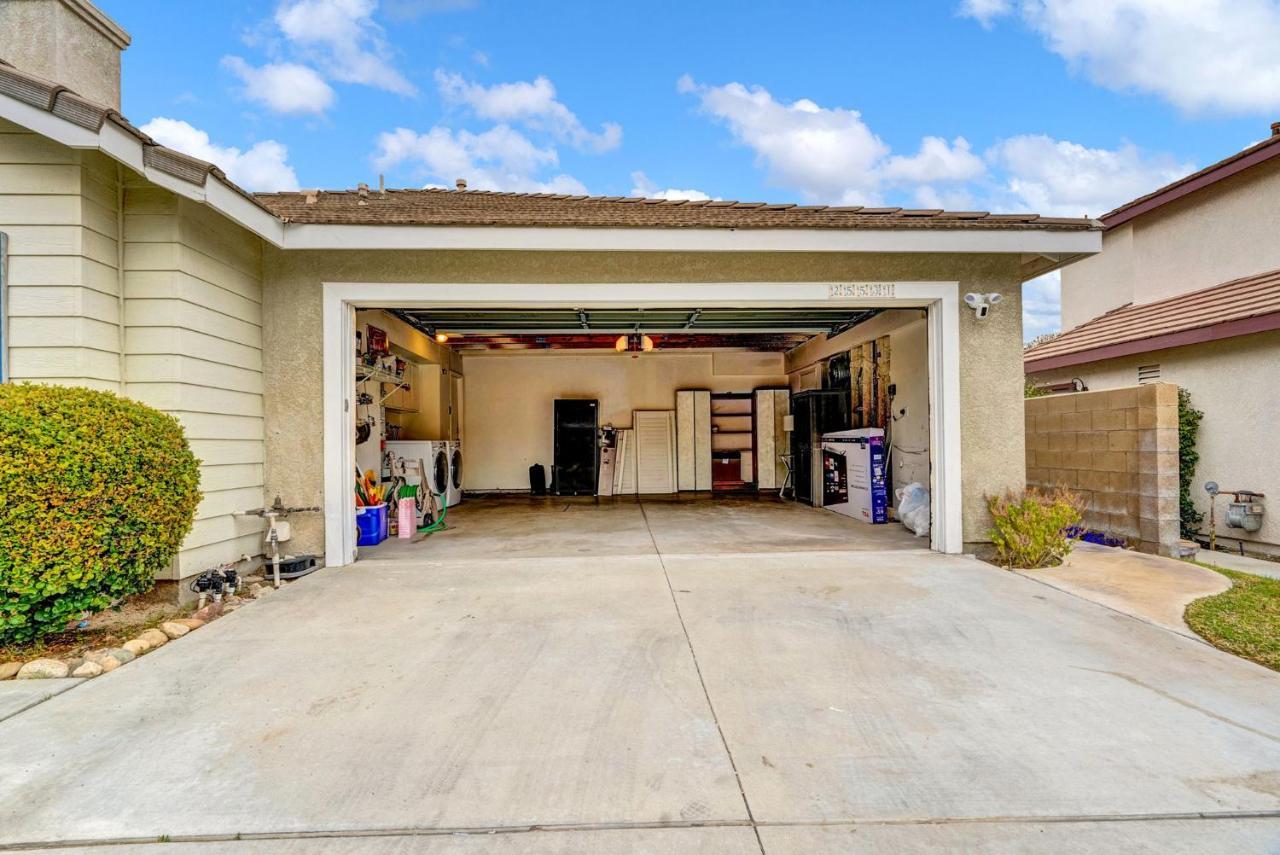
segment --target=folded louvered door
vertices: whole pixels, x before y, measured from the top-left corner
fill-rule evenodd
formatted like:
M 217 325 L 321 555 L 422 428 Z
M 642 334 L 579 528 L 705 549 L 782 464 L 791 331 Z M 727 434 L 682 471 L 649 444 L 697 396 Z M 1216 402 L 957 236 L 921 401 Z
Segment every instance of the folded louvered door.
M 668 494 L 676 491 L 675 411 L 634 411 L 633 422 L 636 446 L 636 468 L 637 492 L 643 494 Z

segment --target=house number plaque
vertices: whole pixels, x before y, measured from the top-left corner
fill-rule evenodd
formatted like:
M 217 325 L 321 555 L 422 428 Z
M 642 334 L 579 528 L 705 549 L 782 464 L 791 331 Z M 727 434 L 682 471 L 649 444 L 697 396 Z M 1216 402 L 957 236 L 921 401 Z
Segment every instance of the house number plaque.
M 895 297 L 895 282 L 857 282 L 853 283 L 828 283 L 828 298 L 890 299 Z

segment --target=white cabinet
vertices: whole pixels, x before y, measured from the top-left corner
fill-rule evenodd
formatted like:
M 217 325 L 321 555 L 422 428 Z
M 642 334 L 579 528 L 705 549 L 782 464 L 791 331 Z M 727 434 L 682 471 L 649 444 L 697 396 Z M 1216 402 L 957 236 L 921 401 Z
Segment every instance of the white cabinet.
M 676 393 L 677 479 L 678 489 L 682 491 L 711 490 L 711 480 L 711 393 L 706 390 L 683 390 Z

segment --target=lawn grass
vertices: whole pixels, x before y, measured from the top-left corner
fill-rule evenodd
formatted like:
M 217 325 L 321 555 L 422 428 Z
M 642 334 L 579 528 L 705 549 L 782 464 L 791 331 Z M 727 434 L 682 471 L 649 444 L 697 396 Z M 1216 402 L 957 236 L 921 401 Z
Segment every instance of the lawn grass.
M 1185 619 L 1192 630 L 1218 648 L 1251 660 L 1275 670 L 1280 670 L 1280 580 L 1218 568 L 1210 564 L 1197 561 L 1199 565 L 1228 577 L 1232 582 L 1232 587 L 1224 592 L 1195 601 L 1186 608 Z

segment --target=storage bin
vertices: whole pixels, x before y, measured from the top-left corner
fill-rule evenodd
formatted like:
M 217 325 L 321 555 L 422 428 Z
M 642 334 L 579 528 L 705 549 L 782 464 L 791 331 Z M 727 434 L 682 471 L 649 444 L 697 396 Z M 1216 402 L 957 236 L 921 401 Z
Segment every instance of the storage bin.
M 368 546 L 377 545 L 387 538 L 388 534 L 387 504 L 381 504 L 373 506 L 356 507 L 356 519 L 358 531 L 357 546 Z

